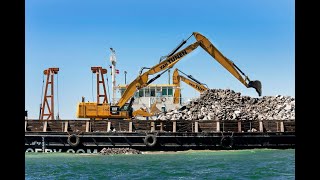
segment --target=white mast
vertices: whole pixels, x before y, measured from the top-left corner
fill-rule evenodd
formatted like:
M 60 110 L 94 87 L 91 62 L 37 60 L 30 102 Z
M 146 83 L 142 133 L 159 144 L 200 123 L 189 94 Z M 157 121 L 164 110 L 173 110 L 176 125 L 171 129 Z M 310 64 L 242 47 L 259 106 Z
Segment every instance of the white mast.
M 110 48 L 111 52 L 110 59 L 110 61 L 112 65 L 112 72 L 111 70 L 112 78 L 112 92 L 113 90 L 112 97 L 112 103 L 113 105 L 117 103 L 115 102 L 116 96 L 116 67 L 115 69 L 116 65 L 116 61 L 115 50 L 112 48 Z

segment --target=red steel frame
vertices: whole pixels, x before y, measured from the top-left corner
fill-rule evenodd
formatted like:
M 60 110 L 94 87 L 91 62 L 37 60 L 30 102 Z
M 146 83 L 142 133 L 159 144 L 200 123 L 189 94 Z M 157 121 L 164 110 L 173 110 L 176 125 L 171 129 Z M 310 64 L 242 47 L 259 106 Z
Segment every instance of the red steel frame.
M 51 117 L 51 120 L 54 120 L 54 74 L 57 74 L 59 70 L 59 68 L 49 68 L 45 70 L 44 69 L 44 74 L 47 75 L 46 81 L 45 92 L 43 101 L 41 109 L 41 113 L 40 120 L 43 120 L 45 115 L 46 116 L 48 121 Z M 48 94 L 48 87 L 50 84 L 51 88 L 50 86 L 51 91 L 49 92 L 52 94 Z M 45 113 L 45 109 L 47 106 L 48 113 Z M 50 105 L 48 101 L 50 98 L 51 103 Z
M 107 73 L 107 70 L 102 68 L 103 67 L 91 67 L 92 72 L 95 73 L 96 73 L 97 79 L 97 102 L 99 105 L 101 96 L 103 99 L 102 103 L 108 103 L 107 95 L 106 91 L 105 80 L 104 82 L 104 77 L 103 75 Z M 102 84 L 103 93 L 105 94 L 100 94 L 100 84 Z M 100 79 L 101 77 L 101 81 Z

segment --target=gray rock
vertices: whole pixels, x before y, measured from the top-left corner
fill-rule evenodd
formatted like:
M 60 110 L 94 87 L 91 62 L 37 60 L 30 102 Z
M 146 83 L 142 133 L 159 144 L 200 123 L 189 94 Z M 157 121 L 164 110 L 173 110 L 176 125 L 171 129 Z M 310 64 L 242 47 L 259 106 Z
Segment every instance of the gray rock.
M 139 150 L 128 148 L 103 148 L 99 153 L 99 154 L 106 155 L 121 154 L 142 154 Z
M 165 117 L 170 118 L 177 118 L 185 120 L 254 120 L 266 120 L 264 119 L 272 120 L 279 119 L 288 120 L 286 119 L 295 120 L 295 99 L 289 96 L 284 96 L 280 95 L 274 96 L 263 96 L 260 98 L 252 98 L 248 96 L 241 96 L 241 93 L 228 89 L 210 89 L 205 92 L 198 98 L 191 100 L 184 110 L 179 112 L 178 110 L 168 112 Z M 161 119 L 162 115 L 157 118 Z

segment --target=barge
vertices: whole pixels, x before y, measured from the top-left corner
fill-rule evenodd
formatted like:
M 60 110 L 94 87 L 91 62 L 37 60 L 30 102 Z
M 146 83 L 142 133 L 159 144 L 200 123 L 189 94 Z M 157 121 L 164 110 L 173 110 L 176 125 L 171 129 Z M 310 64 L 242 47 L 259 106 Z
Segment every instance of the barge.
M 104 148 L 130 148 L 142 151 L 171 151 L 194 150 L 230 150 L 260 148 L 269 148 L 282 149 L 295 148 L 295 120 L 289 120 L 238 121 L 230 120 L 219 121 L 215 120 L 170 120 L 166 121 L 152 120 L 54 120 L 39 120 L 25 119 L 25 152 L 57 152 L 80 153 L 98 153 Z

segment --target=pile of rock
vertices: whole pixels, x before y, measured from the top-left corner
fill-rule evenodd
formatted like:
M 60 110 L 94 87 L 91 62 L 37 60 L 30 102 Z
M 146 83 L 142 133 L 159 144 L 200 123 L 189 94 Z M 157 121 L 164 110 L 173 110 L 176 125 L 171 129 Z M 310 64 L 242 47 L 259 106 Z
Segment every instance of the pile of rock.
M 129 148 L 104 148 L 98 153 L 101 154 L 105 155 L 120 154 L 140 154 L 142 153 L 138 150 L 133 149 Z
M 295 99 L 289 96 L 264 96 L 260 98 L 252 98 L 248 96 L 241 96 L 241 93 L 232 90 L 226 89 L 210 89 L 202 94 L 199 98 L 193 100 L 187 105 L 183 107 L 178 110 L 172 110 L 168 112 L 159 114 L 157 119 L 162 120 L 295 120 Z

